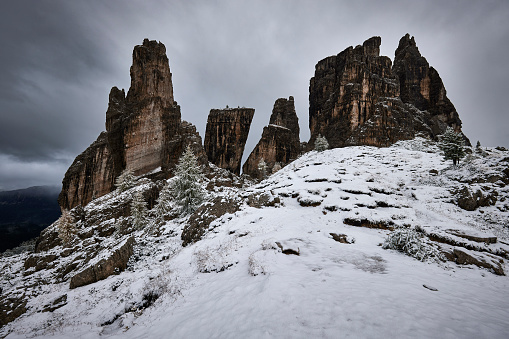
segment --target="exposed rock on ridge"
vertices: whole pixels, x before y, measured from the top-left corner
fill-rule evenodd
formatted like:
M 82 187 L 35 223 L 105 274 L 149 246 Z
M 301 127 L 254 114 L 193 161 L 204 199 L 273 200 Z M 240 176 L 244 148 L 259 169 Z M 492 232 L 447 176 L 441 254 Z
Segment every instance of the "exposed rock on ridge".
M 204 144 L 205 151 L 210 162 L 221 168 L 227 169 L 235 174 L 239 175 L 243 153 L 249 132 L 250 127 L 255 110 L 252 108 L 228 108 L 224 109 L 212 109 L 209 114 L 207 122 Z
M 201 164 L 208 164 L 202 145 L 201 138 L 192 125 L 181 121 L 180 107 L 173 97 L 172 77 L 164 44 L 145 39 L 142 45 L 135 46 L 133 53 L 133 63 L 130 71 L 131 77 L 131 86 L 126 96 L 125 91 L 114 87 L 110 90 L 108 109 L 106 113 L 106 129 L 91 146 L 76 158 L 64 177 L 62 191 L 59 197 L 59 203 L 62 208 L 69 209 L 80 204 L 85 205 L 95 197 L 99 197 L 113 190 L 115 179 L 124 169 L 129 168 L 138 176 L 160 169 L 160 175 L 164 177 L 171 175 L 174 167 L 187 144 L 191 144 Z
M 291 95 L 289 99 L 281 98 L 277 99 L 274 105 L 268 126 L 264 127 L 261 139 L 251 153 L 243 166 L 243 172 L 253 177 L 261 177 L 257 166 L 263 157 L 269 170 L 273 168 L 276 162 L 280 162 L 281 167 L 297 158 L 300 153 L 300 140 L 299 135 L 300 131 L 294 103 L 294 99 Z
M 461 122 L 454 107 L 446 96 L 445 88 L 438 74 L 419 53 L 414 40 L 407 34 L 400 41 L 393 67 L 389 57 L 379 55 L 381 41 L 380 37 L 373 37 L 365 41 L 362 46 L 349 47 L 337 55 L 322 59 L 315 67 L 315 75 L 310 82 L 310 95 L 309 124 L 311 132 L 310 146 L 319 134 L 325 135 L 331 147 L 339 147 L 354 145 L 388 146 L 399 140 L 412 139 L 417 133 L 433 138 L 444 132 L 447 126 L 453 126 L 457 131 L 461 131 Z

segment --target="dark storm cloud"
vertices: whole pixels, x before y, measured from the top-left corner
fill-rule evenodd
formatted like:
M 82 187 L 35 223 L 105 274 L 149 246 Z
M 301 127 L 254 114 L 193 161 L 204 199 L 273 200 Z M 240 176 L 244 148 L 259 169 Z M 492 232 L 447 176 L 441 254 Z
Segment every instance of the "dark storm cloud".
M 0 188 L 32 180 L 39 176 L 27 170 L 33 167 L 45 172 L 44 164 L 58 172 L 54 177 L 61 178 L 72 159 L 90 144 L 104 127 L 109 89 L 113 86 L 128 89 L 132 47 L 147 38 L 158 40 L 166 45 L 172 73 L 175 96 L 182 109 L 182 118 L 196 124 L 203 138 L 208 111 L 212 108 L 247 106 L 256 110 L 246 149 L 245 158 L 258 140 L 264 127 L 268 122 L 274 101 L 280 97 L 294 96 L 303 140 L 308 139 L 308 85 L 318 61 L 375 35 L 382 36 L 381 53 L 393 59 L 399 39 L 407 32 L 414 36 L 421 52 L 439 72 L 463 122 L 464 131 L 474 142 L 478 139 L 485 145 L 509 145 L 508 125 L 509 121 L 505 101 L 509 68 L 506 61 L 509 26 L 506 22 L 509 15 L 509 6 L 503 1 L 391 1 L 115 1 L 43 1 L 3 2 L 0 6 L 0 73 L 0 156 L 4 166 L 0 166 Z M 21 167 L 17 180 L 7 172 Z

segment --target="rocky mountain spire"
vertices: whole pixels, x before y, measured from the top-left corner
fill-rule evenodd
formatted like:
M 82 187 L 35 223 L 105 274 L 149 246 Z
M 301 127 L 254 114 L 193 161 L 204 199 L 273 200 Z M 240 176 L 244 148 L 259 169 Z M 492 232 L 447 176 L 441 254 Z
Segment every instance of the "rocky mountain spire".
M 221 168 L 227 169 L 239 176 L 243 153 L 249 132 L 251 123 L 255 112 L 254 108 L 227 108 L 223 109 L 211 109 L 208 117 L 204 143 L 205 151 L 210 162 Z
M 443 133 L 446 126 L 451 126 L 457 131 L 461 131 L 461 121 L 457 112 L 454 106 L 448 98 L 441 78 L 436 70 L 428 64 L 427 60 L 421 55 L 413 37 L 407 34 L 400 39 L 398 47 L 395 52 L 394 64 L 392 70 L 399 78 L 400 92 L 400 97 L 403 102 L 411 104 L 420 110 L 429 112 L 433 118 L 431 127 L 434 135 Z
M 268 126 L 264 127 L 261 139 L 251 153 L 243 166 L 243 173 L 247 174 L 253 177 L 260 177 L 258 165 L 263 158 L 270 172 L 277 161 L 282 167 L 297 158 L 300 153 L 300 143 L 298 118 L 295 110 L 294 99 L 291 95 L 288 99 L 282 98 L 277 99 L 274 105 Z
M 325 136 L 331 147 L 339 147 L 354 145 L 388 146 L 399 140 L 411 139 L 418 133 L 436 139 L 437 135 L 442 134 L 449 125 L 457 131 L 461 131 L 461 119 L 446 94 L 445 88 L 436 70 L 421 56 L 414 39 L 407 34 L 400 40 L 393 66 L 389 57 L 379 55 L 381 41 L 380 37 L 373 37 L 365 41 L 362 46 L 349 47 L 337 55 L 323 59 L 315 66 L 315 76 L 310 80 L 309 95 L 310 104 L 309 113 L 309 124 L 311 132 L 310 144 L 312 145 L 318 133 Z
M 85 205 L 95 197 L 99 197 L 113 190 L 115 178 L 127 167 L 137 175 L 142 175 L 159 169 L 162 176 L 169 176 L 187 144 L 191 145 L 201 164 L 206 164 L 207 160 L 201 143 L 201 139 L 194 126 L 181 120 L 180 108 L 174 99 L 171 73 L 165 47 L 162 43 L 145 39 L 142 45 L 135 46 L 133 52 L 133 63 L 130 70 L 131 78 L 131 86 L 126 97 L 125 91 L 114 87 L 110 90 L 108 109 L 106 113 L 106 129 L 92 145 L 76 159 L 67 172 L 63 180 L 63 187 L 59 199 L 60 206 L 65 209 L 74 207 L 79 204 Z

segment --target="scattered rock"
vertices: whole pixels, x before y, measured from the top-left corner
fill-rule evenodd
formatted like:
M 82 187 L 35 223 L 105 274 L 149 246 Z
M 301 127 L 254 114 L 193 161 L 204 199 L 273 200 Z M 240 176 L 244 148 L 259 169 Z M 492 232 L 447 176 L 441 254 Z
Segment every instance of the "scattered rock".
M 344 218 L 343 223 L 348 225 L 360 227 L 373 228 L 379 229 L 390 230 L 392 231 L 394 228 L 394 223 L 391 221 L 386 221 L 382 220 L 378 221 L 374 221 L 362 218 Z
M 0 301 L 0 328 L 5 325 L 13 321 L 23 314 L 27 311 L 26 304 L 27 306 L 27 301 L 20 298 L 2 298 Z
M 329 233 L 335 241 L 342 243 L 349 244 L 355 243 L 354 242 L 354 241 L 349 239 L 347 235 L 345 234 L 343 234 Z
M 56 299 L 51 303 L 44 306 L 42 310 L 42 312 L 52 312 L 59 308 L 60 308 L 66 305 L 67 303 L 67 294 L 66 294 Z
M 502 265 L 503 259 L 497 257 L 491 254 L 474 252 L 466 249 L 460 248 L 454 248 L 453 253 L 455 257 L 455 263 L 463 265 L 475 265 L 479 267 L 486 268 L 492 270 L 495 274 L 500 275 L 505 275 Z
M 252 207 L 258 208 L 267 207 L 272 207 L 276 206 L 280 204 L 280 198 L 277 196 L 272 195 L 270 192 L 264 192 L 262 193 L 258 193 L 249 195 L 247 198 L 247 204 Z
M 448 229 L 450 230 L 446 230 L 446 232 L 452 235 L 456 236 L 480 243 L 493 244 L 497 242 L 497 238 L 496 236 L 492 236 L 480 233 L 480 232 L 462 230 Z
M 472 211 L 482 206 L 490 206 L 494 205 L 497 201 L 497 197 L 498 195 L 497 191 L 493 190 L 484 191 L 478 188 L 475 192 L 471 187 L 464 186 L 463 188 L 456 192 L 457 202 L 459 207 L 468 211 Z
M 438 291 L 438 289 L 434 287 L 424 284 L 423 283 L 423 287 L 424 287 L 432 291 Z

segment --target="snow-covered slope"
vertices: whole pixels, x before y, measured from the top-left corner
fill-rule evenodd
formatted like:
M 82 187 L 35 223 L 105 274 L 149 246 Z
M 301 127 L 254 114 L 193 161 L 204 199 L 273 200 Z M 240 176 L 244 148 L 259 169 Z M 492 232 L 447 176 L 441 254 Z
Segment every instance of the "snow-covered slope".
M 233 214 L 225 214 L 211 224 L 203 239 L 186 247 L 181 246 L 180 235 L 188 219 L 174 219 L 161 226 L 161 235 L 139 230 L 133 234 L 137 243 L 127 270 L 96 283 L 70 290 L 68 282 L 44 284 L 37 281 L 53 279 L 43 269 L 29 279 L 22 277 L 25 254 L 1 259 L 2 269 L 10 273 L 10 281 L 2 281 L 3 294 L 7 294 L 16 289 L 35 295 L 28 303 L 26 313 L 0 330 L 0 336 L 11 338 L 37 337 L 80 338 L 112 337 L 131 338 L 402 338 L 505 338 L 509 332 L 509 279 L 484 268 L 438 260 L 422 262 L 395 250 L 384 249 L 381 245 L 392 230 L 401 227 L 419 230 L 425 242 L 450 254 L 456 249 L 487 259 L 497 258 L 500 269 L 507 271 L 506 259 L 509 252 L 508 187 L 503 182 L 485 179 L 498 173 L 496 167 L 508 152 L 494 150 L 457 168 L 452 168 L 425 141 L 416 139 L 387 148 L 353 147 L 308 153 L 257 185 L 242 189 L 223 187 L 213 195 L 238 198 L 266 195 L 271 202 L 277 197 L 275 206 L 252 207 L 245 203 Z M 456 193 L 467 183 L 471 189 L 478 186 L 484 192 L 495 190 L 498 198 L 494 205 L 466 211 L 455 205 Z M 498 239 L 495 243 L 487 244 L 464 238 L 462 234 Z M 45 306 L 55 304 L 53 312 L 40 312 Z M 107 196 L 95 204 L 119 197 Z M 442 242 L 433 242 L 423 235 L 429 236 Z

